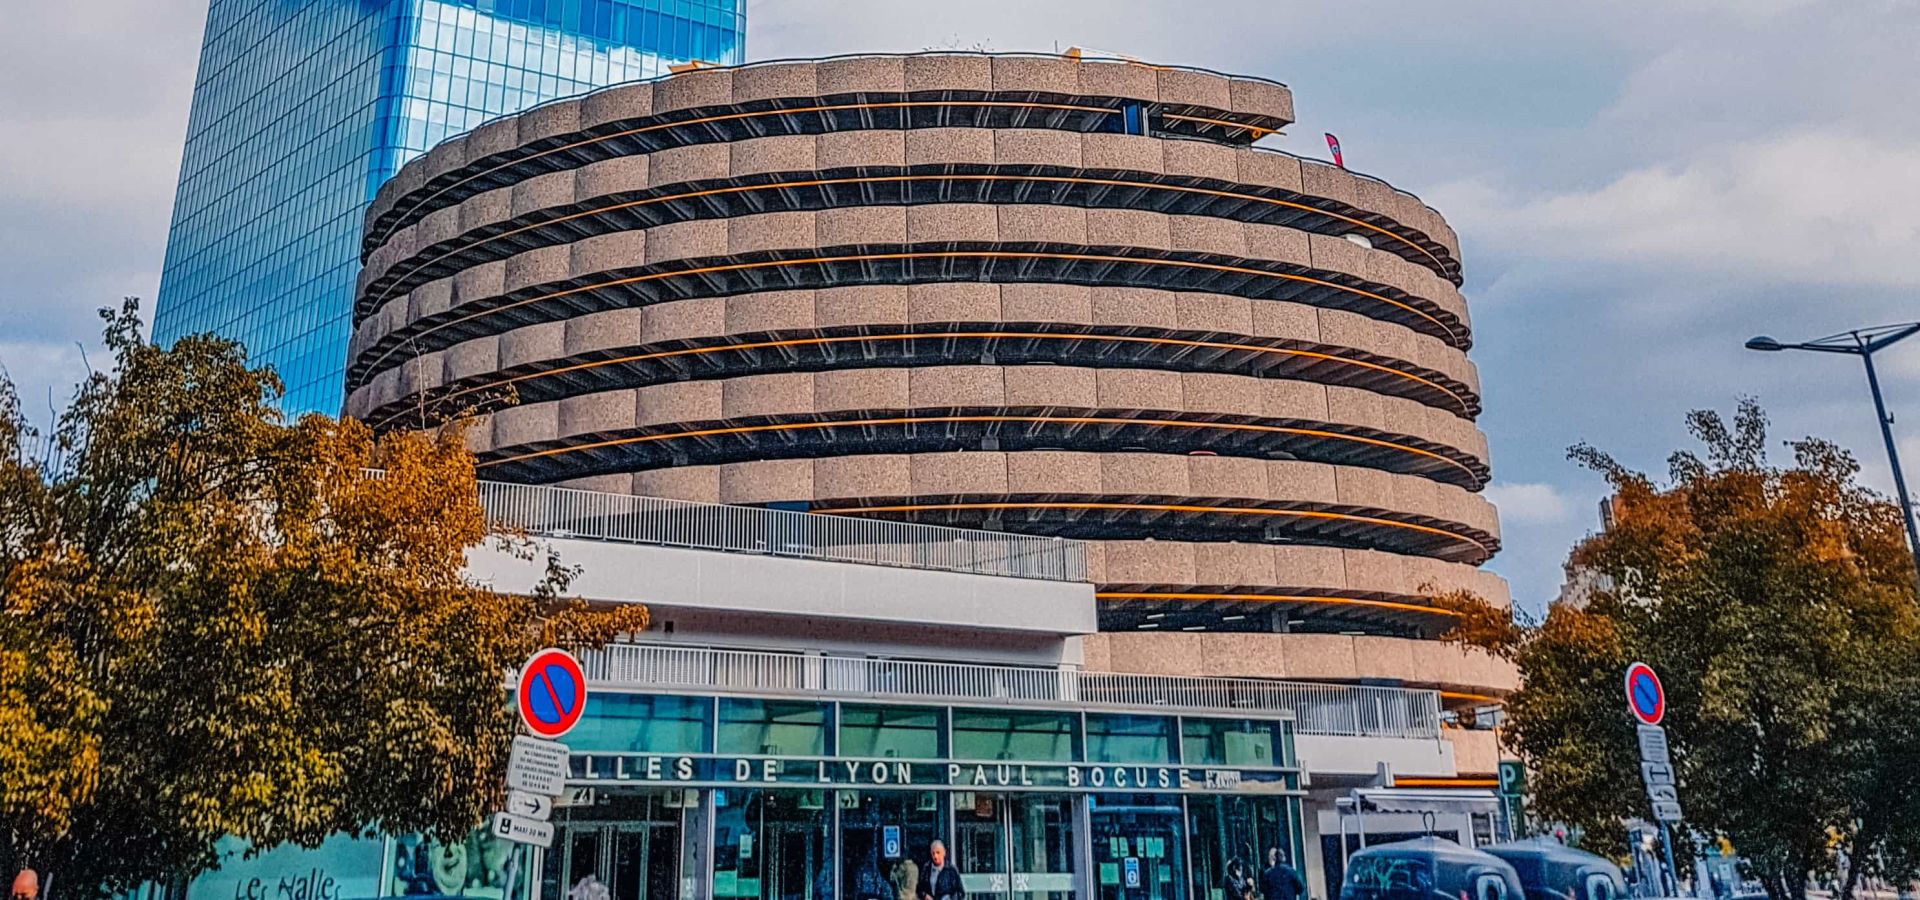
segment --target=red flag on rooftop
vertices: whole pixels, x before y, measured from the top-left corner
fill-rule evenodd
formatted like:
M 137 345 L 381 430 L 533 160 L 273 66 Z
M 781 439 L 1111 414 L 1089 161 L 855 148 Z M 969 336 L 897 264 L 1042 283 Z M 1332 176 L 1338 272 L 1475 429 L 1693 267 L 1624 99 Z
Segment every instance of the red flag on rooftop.
M 1340 144 L 1336 136 L 1330 133 L 1325 133 L 1325 138 L 1336 166 L 1344 168 L 1344 162 Z

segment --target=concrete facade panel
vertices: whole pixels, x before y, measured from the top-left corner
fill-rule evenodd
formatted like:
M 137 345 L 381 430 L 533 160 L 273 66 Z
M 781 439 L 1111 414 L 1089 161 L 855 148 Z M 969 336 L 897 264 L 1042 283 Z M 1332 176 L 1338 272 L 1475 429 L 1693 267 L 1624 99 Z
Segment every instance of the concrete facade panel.
M 719 466 L 688 466 L 675 468 L 650 470 L 634 473 L 634 490 L 637 495 L 708 503 L 720 502 Z
M 574 201 L 576 173 L 570 169 L 540 175 L 525 179 L 515 184 L 512 191 L 512 206 L 514 215 L 519 216 L 545 209 L 569 205 Z M 459 206 L 447 207 L 457 214 Z
M 1255 301 L 1251 308 L 1253 325 L 1252 334 L 1261 337 L 1274 337 L 1316 343 L 1322 342 L 1323 338 L 1317 308 L 1295 303 L 1280 301 Z
M 898 57 L 855 57 L 820 61 L 816 67 L 817 88 L 821 96 L 828 97 L 843 94 L 898 93 L 905 91 L 904 60 Z
M 907 57 L 904 66 L 905 90 L 910 92 L 949 91 L 988 92 L 994 89 L 994 60 L 985 56 L 969 54 L 933 54 Z
M 1068 132 L 1039 129 L 997 129 L 992 131 L 994 143 L 994 162 L 1011 165 L 1046 165 L 1078 168 L 1082 165 L 1080 136 Z
M 582 239 L 572 244 L 569 265 L 570 272 L 576 277 L 645 265 L 647 257 L 647 231 L 617 231 Z
M 659 114 L 681 109 L 724 106 L 732 102 L 732 83 L 733 73 L 730 68 L 687 71 L 654 82 L 654 113 Z
M 898 244 L 906 242 L 908 208 L 904 207 L 848 207 L 823 210 L 815 214 L 816 238 L 822 248 L 877 244 Z
M 818 86 L 815 76 L 815 64 L 808 62 L 740 67 L 733 70 L 731 102 L 738 104 L 760 100 L 789 98 L 802 99 L 818 96 Z
M 731 419 L 812 411 L 814 402 L 813 391 L 814 377 L 810 372 L 751 375 L 722 381 L 722 416 Z
M 1084 286 L 1040 283 L 1010 283 L 1001 285 L 1001 315 L 1004 322 L 1050 322 L 1080 324 L 1089 324 L 1094 321 L 1092 307 L 1092 289 Z
M 1017 494 L 1095 494 L 1101 490 L 1101 478 L 1095 454 L 1056 451 L 1008 453 L 1006 463 L 1008 491 Z
M 807 459 L 782 459 L 720 465 L 719 489 L 721 503 L 757 505 L 815 496 L 814 462 Z
M 566 322 L 556 321 L 518 328 L 499 336 L 499 363 L 502 368 L 509 368 L 529 363 L 558 358 L 564 355 Z
M 586 95 L 580 99 L 581 108 L 580 121 L 582 128 L 590 129 L 609 123 L 647 117 L 653 114 L 653 85 L 644 83 L 617 86 L 596 91 Z
M 728 220 L 694 220 L 666 224 L 649 230 L 647 234 L 647 249 L 649 265 L 668 261 L 723 256 L 728 253 L 730 224 Z
M 815 161 L 820 170 L 851 167 L 906 166 L 906 131 L 848 131 L 823 133 L 816 137 Z
M 767 213 L 730 219 L 726 222 L 728 239 L 726 250 L 727 254 L 736 255 L 786 249 L 809 249 L 816 246 L 815 213 L 809 210 Z
M 1003 494 L 1008 489 L 1005 456 L 997 453 L 950 452 L 931 454 L 916 454 L 910 458 L 910 467 L 912 494 L 920 496 L 980 493 Z
M 992 58 L 992 89 L 998 91 L 1064 95 L 1073 95 L 1080 92 L 1080 63 L 1063 58 L 1010 56 Z
M 934 408 L 956 406 L 997 405 L 1004 403 L 1003 369 L 991 366 L 941 366 L 909 369 L 909 405 L 915 408 Z
M 1099 455 L 1099 470 L 1103 493 L 1114 496 L 1153 495 L 1168 497 L 1189 496 L 1191 483 L 1186 457 L 1154 453 L 1122 452 Z
M 907 321 L 907 287 L 903 285 L 878 285 L 874 286 L 842 287 L 821 289 L 816 294 L 816 323 L 822 328 L 865 325 L 879 323 L 903 323 Z
M 567 280 L 572 274 L 570 263 L 571 248 L 565 245 L 558 245 L 530 250 L 514 255 L 506 260 L 504 290 L 509 293 L 530 287 Z
M 568 436 L 623 430 L 634 428 L 637 407 L 635 392 L 631 390 L 615 390 L 567 398 L 558 402 L 558 430 L 561 435 Z
M 650 157 L 641 155 L 616 157 L 591 163 L 576 170 L 575 197 L 579 200 L 586 200 L 623 192 L 644 190 L 650 187 Z
M 1263 406 L 1263 397 L 1260 380 L 1244 376 L 1212 373 L 1188 373 L 1180 373 L 1182 398 L 1178 408 L 1187 412 L 1208 413 L 1237 416 L 1258 415 Z
M 814 461 L 814 483 L 816 496 L 824 498 L 903 497 L 913 494 L 910 458 L 903 455 L 889 456 L 825 457 Z
M 929 128 L 909 130 L 905 137 L 906 164 L 910 166 L 941 164 L 991 164 L 995 162 L 994 131 L 986 129 L 966 128 Z
M 1231 182 L 1237 177 L 1238 165 L 1235 152 L 1230 148 L 1202 141 L 1169 140 L 1162 142 L 1163 156 L 1162 171 L 1169 175 L 1199 177 Z
M 1096 378 L 1099 406 L 1120 410 L 1179 410 L 1183 402 L 1182 373 L 1139 369 L 1106 369 L 1099 372 Z
M 1089 96 L 1136 99 L 1151 102 L 1157 101 L 1159 96 L 1157 73 L 1154 68 L 1127 62 L 1083 60 L 1079 65 L 1079 93 Z
M 908 285 L 908 323 L 915 324 L 942 322 L 996 322 L 1001 318 L 1000 287 L 993 283 L 955 283 Z
M 500 448 L 514 447 L 537 442 L 553 440 L 558 437 L 558 404 L 536 404 L 522 407 L 508 407 L 492 415 L 493 447 Z
M 1221 76 L 1188 70 L 1164 68 L 1157 71 L 1159 101 L 1164 104 L 1192 105 L 1219 110 L 1231 109 L 1232 98 L 1227 79 Z
M 443 379 L 449 382 L 494 372 L 502 368 L 499 364 L 499 337 L 484 337 L 456 344 L 443 354 Z
M 816 137 L 808 135 L 784 135 L 739 142 L 731 144 L 730 175 L 737 177 L 766 173 L 805 172 L 813 170 L 816 165 Z
M 1153 173 L 1164 172 L 1165 163 L 1160 140 L 1143 136 L 1107 133 L 1087 133 L 1082 138 L 1082 164 L 1087 169 Z
M 651 183 L 658 186 L 675 185 L 693 181 L 728 178 L 731 173 L 731 151 L 727 144 L 697 144 L 670 148 L 650 154 L 649 177 Z
M 649 343 L 654 343 L 679 339 L 725 334 L 726 298 L 703 298 L 650 305 L 642 309 L 642 329 Z
M 725 298 L 725 333 L 735 335 L 803 329 L 812 329 L 815 325 L 815 292 L 810 290 L 763 292 Z
M 636 426 L 646 426 L 717 420 L 724 417 L 723 383 L 716 381 L 692 381 L 652 385 L 636 391 Z
M 1048 243 L 1088 244 L 1089 226 L 1088 211 L 1079 208 L 1053 205 L 1033 205 L 997 206 L 998 239 L 1003 242 L 1020 243 Z
M 909 370 L 905 368 L 878 368 L 874 369 L 852 369 L 821 372 L 814 375 L 813 397 L 814 409 L 821 412 L 857 410 L 901 410 L 909 407 Z
M 565 322 L 564 355 L 571 356 L 601 350 L 631 347 L 645 342 L 644 311 L 636 308 L 622 308 L 571 318 Z
M 1089 368 L 1054 366 L 1019 366 L 1007 368 L 1004 373 L 1005 401 L 1008 406 L 1069 407 L 1091 408 L 1098 406 L 1097 370 Z
M 913 206 L 907 208 L 907 239 L 913 243 L 994 242 L 998 240 L 998 216 L 994 207 L 986 204 L 938 204 Z

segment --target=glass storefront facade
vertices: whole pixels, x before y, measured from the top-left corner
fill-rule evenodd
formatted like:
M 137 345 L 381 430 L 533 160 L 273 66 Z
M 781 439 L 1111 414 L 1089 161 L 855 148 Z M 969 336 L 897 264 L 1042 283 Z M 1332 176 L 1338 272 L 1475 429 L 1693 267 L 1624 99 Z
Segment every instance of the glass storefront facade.
M 208 331 L 246 342 L 254 360 L 273 364 L 288 387 L 287 410 L 338 412 L 363 214 L 376 189 L 406 161 L 492 117 L 605 85 L 666 74 L 672 64 L 698 59 L 730 65 L 743 62 L 743 0 L 315 0 L 301 3 L 213 0 L 210 6 L 153 326 L 154 339 L 161 342 Z
M 574 784 L 593 793 L 591 803 L 555 810 L 555 846 L 537 855 L 539 900 L 592 900 L 602 888 L 612 900 L 912 900 L 938 839 L 970 896 L 982 900 L 1223 900 L 1228 866 L 1236 860 L 1253 872 L 1273 846 L 1299 858 L 1301 792 L 1288 720 L 1128 712 L 882 704 L 848 701 L 600 693 L 590 700 L 586 722 L 566 739 L 574 754 Z

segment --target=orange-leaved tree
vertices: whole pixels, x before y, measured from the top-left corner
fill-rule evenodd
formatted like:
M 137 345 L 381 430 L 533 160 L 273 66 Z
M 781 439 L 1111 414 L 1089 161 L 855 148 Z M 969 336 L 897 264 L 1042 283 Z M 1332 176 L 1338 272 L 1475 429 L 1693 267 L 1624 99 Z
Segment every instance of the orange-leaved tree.
M 1809 876 L 1835 869 L 1837 844 L 1853 862 L 1847 875 L 1912 876 L 1920 859 L 1920 612 L 1897 507 L 1857 483 L 1858 464 L 1841 448 L 1816 438 L 1790 443 L 1792 465 L 1768 463 L 1765 416 L 1747 400 L 1730 423 L 1711 411 L 1694 412 L 1688 425 L 1707 453 L 1675 452 L 1664 484 L 1627 468 L 1599 450 L 1579 445 L 1569 455 L 1605 476 L 1615 494 L 1611 524 L 1573 549 L 1568 569 L 1594 588 L 1581 603 L 1555 603 L 1540 623 L 1508 631 L 1487 624 L 1492 614 L 1454 598 L 1470 626 L 1454 636 L 1514 659 L 1525 683 L 1507 702 L 1503 739 L 1531 767 L 1532 808 L 1545 816 L 1618 838 L 1623 818 L 1648 818 L 1634 729 L 1621 693 L 1624 668 L 1639 659 L 1659 670 L 1669 697 L 1666 718 L 1689 832 L 1728 838 L 1775 899 L 1803 896 Z
M 554 583 L 530 596 L 496 594 L 462 577 L 468 548 L 513 536 L 490 534 L 460 426 L 377 437 L 359 422 L 310 414 L 288 424 L 277 411 L 280 383 L 231 342 L 197 335 L 163 349 L 144 342 L 132 301 L 102 313 L 115 366 L 82 382 L 45 445 L 33 442 L 10 384 L 0 378 L 0 824 L 0 870 L 36 866 L 72 895 L 102 895 L 212 865 L 216 841 L 231 835 L 259 848 L 379 830 L 465 833 L 496 803 L 514 722 L 504 685 L 507 673 L 541 645 L 592 646 L 647 625 L 644 608 L 593 609 L 558 599 Z

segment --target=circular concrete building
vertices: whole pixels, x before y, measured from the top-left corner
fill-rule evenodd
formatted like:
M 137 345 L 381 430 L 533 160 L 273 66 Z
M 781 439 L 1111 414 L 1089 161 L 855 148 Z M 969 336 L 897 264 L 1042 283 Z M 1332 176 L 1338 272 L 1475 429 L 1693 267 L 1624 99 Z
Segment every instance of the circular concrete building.
M 614 87 L 497 120 L 433 150 L 385 184 L 368 213 L 345 410 L 385 429 L 472 407 L 496 410 L 473 436 L 483 478 L 1074 537 L 1090 541 L 1103 632 L 1084 641 L 1087 667 L 1137 672 L 1391 682 L 1439 688 L 1461 709 L 1512 688 L 1512 669 L 1432 640 L 1452 621 L 1423 598 L 1460 587 L 1505 605 L 1504 582 L 1476 568 L 1499 548 L 1497 513 L 1479 494 L 1489 474 L 1455 234 L 1432 208 L 1377 179 L 1252 145 L 1292 122 L 1292 95 L 1283 84 L 1192 69 L 1052 56 L 934 53 L 755 64 Z M 1493 771 L 1492 734 L 1457 750 L 1462 773 Z

